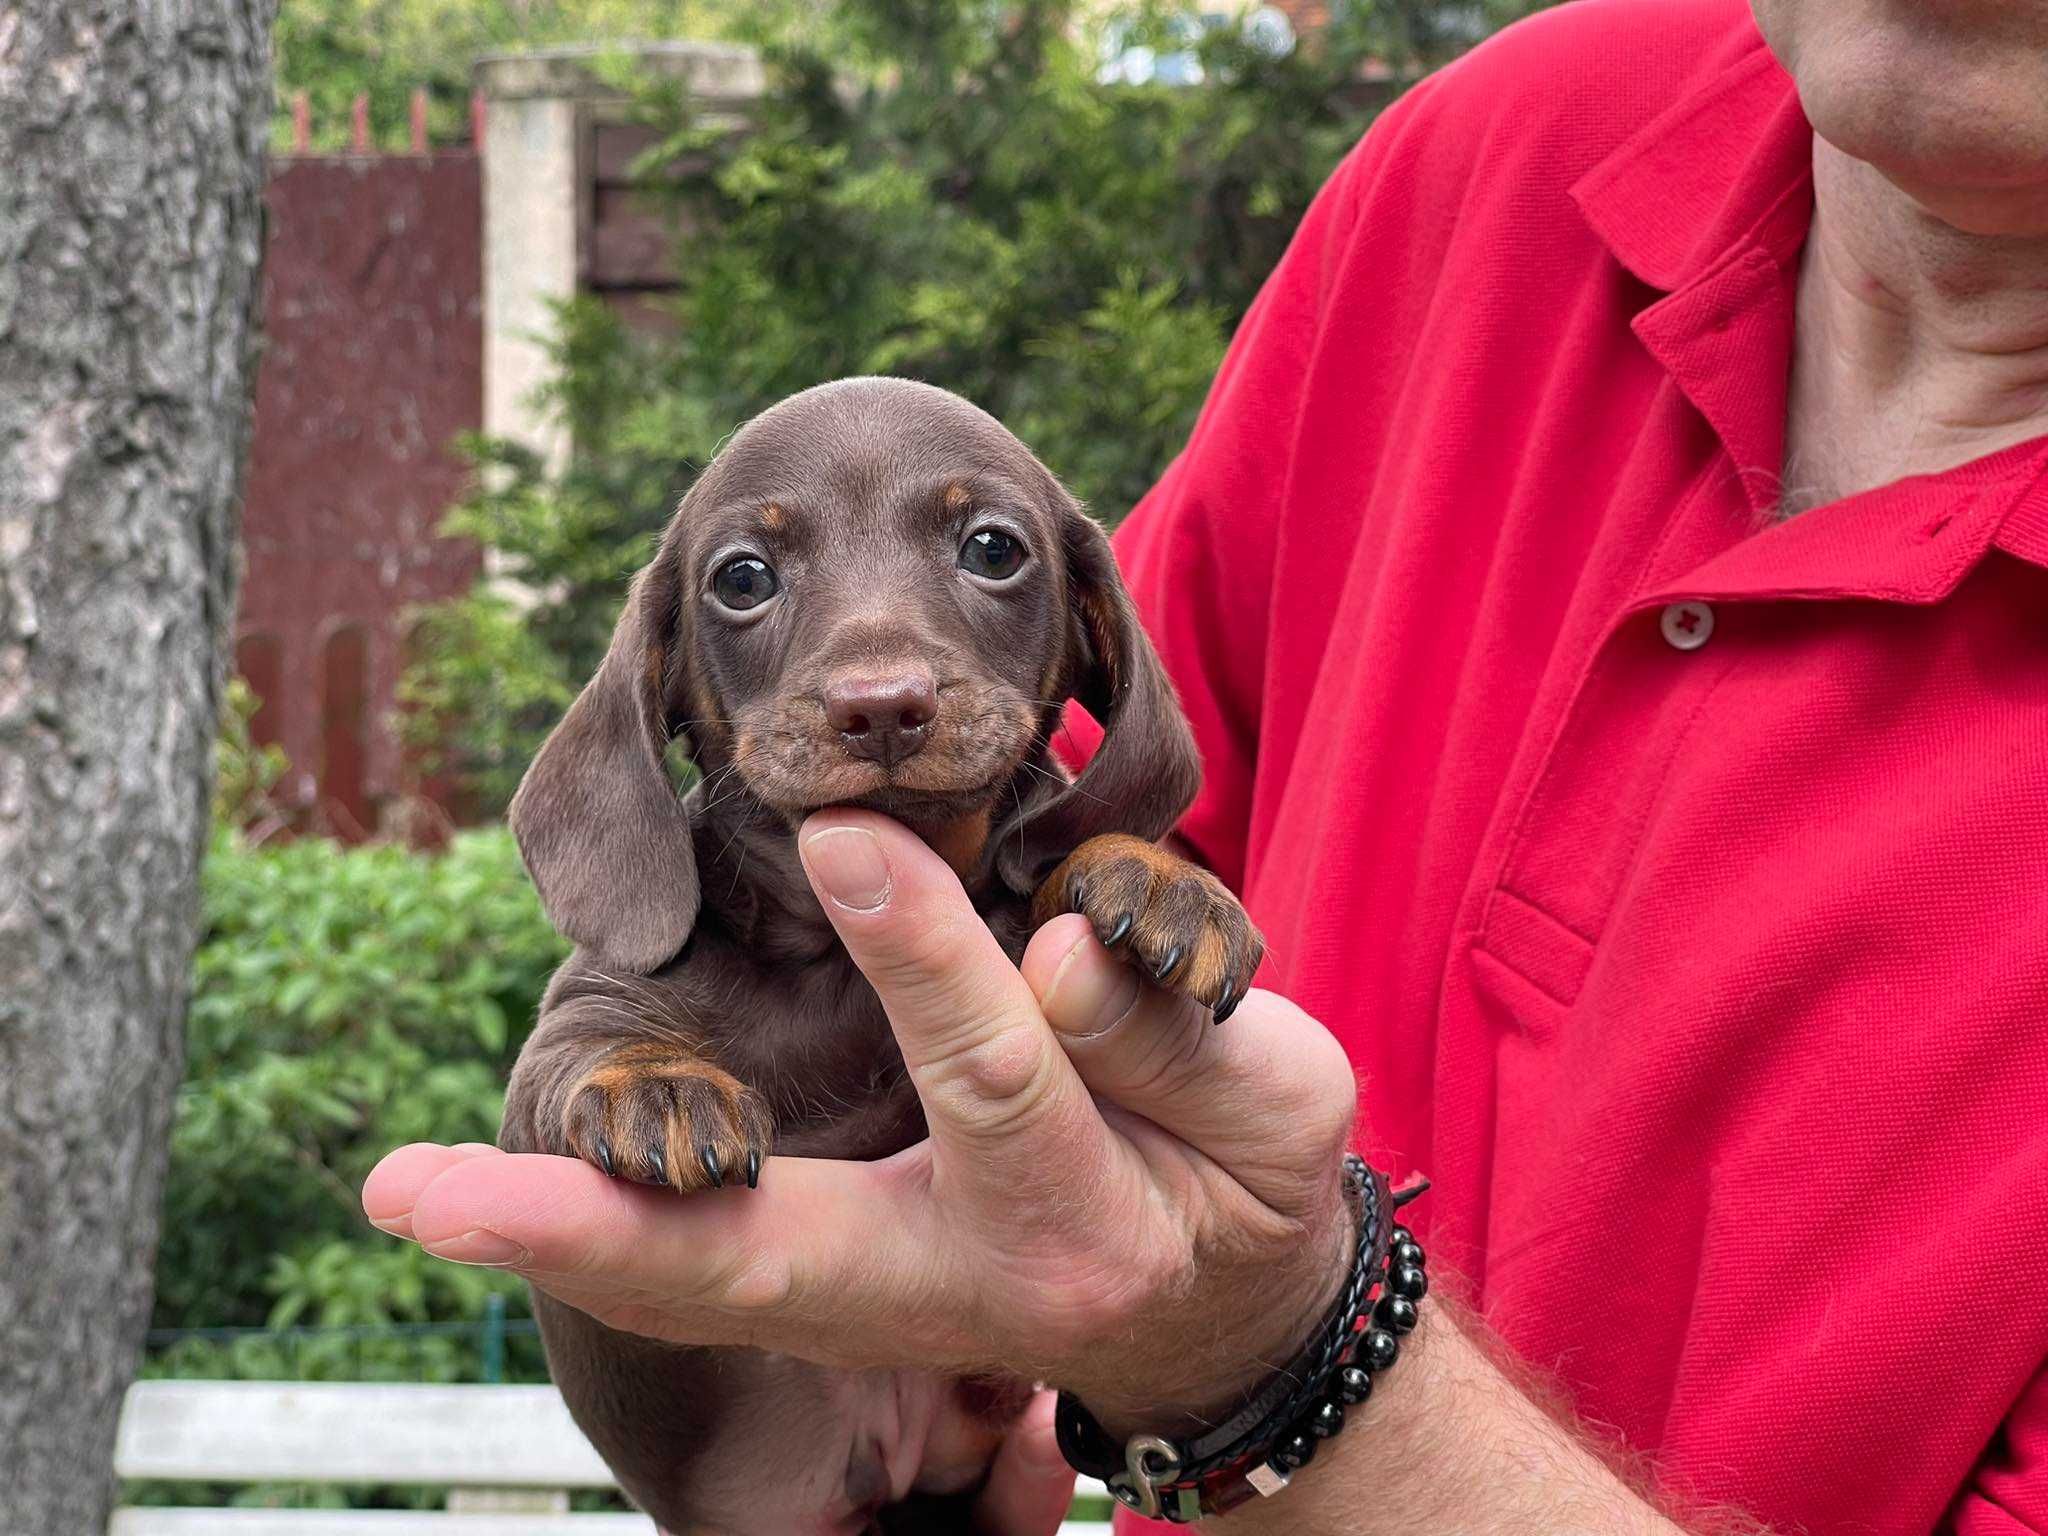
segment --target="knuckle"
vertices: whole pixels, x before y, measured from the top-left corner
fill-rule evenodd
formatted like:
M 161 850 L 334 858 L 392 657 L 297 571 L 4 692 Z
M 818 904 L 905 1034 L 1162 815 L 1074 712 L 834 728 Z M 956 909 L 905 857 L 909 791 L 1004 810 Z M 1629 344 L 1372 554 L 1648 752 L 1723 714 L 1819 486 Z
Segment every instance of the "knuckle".
M 1032 1031 L 1015 1026 L 969 1035 L 930 1057 L 919 1070 L 920 1085 L 928 1104 L 954 1124 L 993 1136 L 1015 1132 L 1035 1117 L 1054 1099 L 1054 1065 L 1045 1041 Z
M 955 1011 L 987 1005 L 991 992 L 977 965 L 987 951 L 979 935 L 962 935 L 953 921 L 908 923 L 882 941 L 866 947 L 857 957 L 862 971 L 886 1001 L 899 1005 Z
M 913 980 L 942 975 L 948 972 L 955 949 L 951 925 L 944 922 L 917 921 L 900 924 L 869 945 L 869 967 L 893 978 Z
M 778 1315 L 789 1308 L 796 1291 L 794 1271 L 788 1259 L 771 1251 L 755 1251 L 741 1256 L 740 1260 L 718 1278 L 711 1290 L 711 1299 L 724 1310 L 748 1316 Z

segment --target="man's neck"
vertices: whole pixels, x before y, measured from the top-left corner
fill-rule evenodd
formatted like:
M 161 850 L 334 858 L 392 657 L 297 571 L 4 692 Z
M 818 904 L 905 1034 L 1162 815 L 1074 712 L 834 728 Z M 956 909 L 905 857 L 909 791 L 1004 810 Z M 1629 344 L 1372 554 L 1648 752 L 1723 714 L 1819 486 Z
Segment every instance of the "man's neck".
M 1798 278 L 1796 338 L 1788 401 L 1785 510 L 1794 511 L 1918 474 L 1940 472 L 2048 432 L 2048 235 L 1969 235 L 1937 219 L 1873 169 L 1815 140 L 1816 215 Z

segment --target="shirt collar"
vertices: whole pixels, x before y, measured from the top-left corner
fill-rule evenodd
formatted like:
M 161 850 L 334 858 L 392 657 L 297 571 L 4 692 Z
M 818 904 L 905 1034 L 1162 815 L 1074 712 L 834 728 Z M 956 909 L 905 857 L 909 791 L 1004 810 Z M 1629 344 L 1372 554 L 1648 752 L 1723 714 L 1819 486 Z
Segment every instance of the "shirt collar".
M 1624 267 L 1662 295 L 1634 316 L 1632 329 L 1711 425 L 1737 467 L 1752 517 L 1769 512 L 1783 455 L 1784 389 L 1790 366 L 1797 260 L 1812 219 L 1812 141 L 1792 80 L 1770 54 L 1753 24 L 1746 21 L 1726 54 L 1706 66 L 1700 83 L 1596 165 L 1571 190 L 1584 218 Z
M 1729 545 L 1703 562 L 1665 558 L 1654 562 L 1631 607 L 1655 606 L 1683 599 L 1754 600 L 1857 598 L 1925 605 L 1946 600 L 1992 548 L 2036 565 L 2048 566 L 2048 439 L 2036 439 L 1941 473 L 1912 477 L 1781 521 Z
M 1586 221 L 1624 266 L 1650 286 L 1671 292 L 1689 284 L 1739 248 L 1760 246 L 1782 263 L 1795 258 L 1810 223 L 1811 134 L 1792 82 L 1752 26 L 1746 28 L 1733 59 L 1614 150 L 1576 183 L 1571 193 Z
M 1632 328 L 1711 423 L 1739 466 L 1753 513 L 1769 512 L 1782 453 L 1783 377 L 1789 365 L 1796 263 L 1812 221 L 1812 135 L 1792 81 L 1750 23 L 1702 81 L 1583 175 L 1570 192 L 1589 226 L 1630 273 L 1663 295 L 1637 314 Z M 1914 602 L 1939 602 L 1990 548 L 2048 567 L 2048 437 L 1944 473 L 1914 478 L 1806 513 L 1734 544 L 1703 566 L 1674 538 L 1639 590 L 1645 603 L 1686 595 L 1736 597 L 1867 596 Z M 1756 387 L 1766 373 L 1778 381 L 1775 393 Z

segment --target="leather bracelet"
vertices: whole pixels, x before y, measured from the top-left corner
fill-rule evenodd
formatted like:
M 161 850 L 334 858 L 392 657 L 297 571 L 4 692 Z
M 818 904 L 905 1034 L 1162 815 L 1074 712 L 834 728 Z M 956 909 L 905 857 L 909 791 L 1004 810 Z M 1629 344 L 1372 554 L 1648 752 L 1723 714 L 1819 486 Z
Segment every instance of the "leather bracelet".
M 1426 1255 L 1409 1232 L 1393 1223 L 1393 1212 L 1428 1189 L 1426 1178 L 1393 1192 L 1386 1177 L 1352 1154 L 1345 1159 L 1347 1193 L 1357 1203 L 1358 1239 L 1345 1286 L 1295 1360 L 1267 1380 L 1226 1421 L 1186 1441 L 1139 1433 L 1120 1446 L 1070 1392 L 1059 1393 L 1055 1428 L 1062 1453 L 1075 1470 L 1101 1479 L 1119 1502 L 1148 1517 L 1180 1524 L 1225 1511 L 1253 1497 L 1277 1493 L 1312 1459 L 1319 1443 L 1342 1429 L 1345 1407 L 1367 1400 L 1375 1373 L 1388 1369 L 1399 1356 L 1399 1339 L 1417 1325 L 1417 1304 L 1427 1292 Z

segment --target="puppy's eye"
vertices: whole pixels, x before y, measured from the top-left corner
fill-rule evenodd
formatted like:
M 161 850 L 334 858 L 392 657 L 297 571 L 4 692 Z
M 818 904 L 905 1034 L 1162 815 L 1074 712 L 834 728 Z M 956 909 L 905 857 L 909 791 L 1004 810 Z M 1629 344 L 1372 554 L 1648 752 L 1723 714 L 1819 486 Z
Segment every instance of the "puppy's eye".
M 988 579 L 1005 580 L 1015 575 L 1023 565 L 1027 551 L 1022 542 L 1008 533 L 996 528 L 984 528 L 971 534 L 961 546 L 958 563 L 963 569 Z
M 713 580 L 713 590 L 719 601 L 730 609 L 741 611 L 751 609 L 773 597 L 779 589 L 779 583 L 772 568 L 756 557 L 747 556 L 730 560 L 715 573 Z

